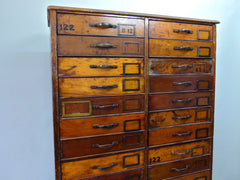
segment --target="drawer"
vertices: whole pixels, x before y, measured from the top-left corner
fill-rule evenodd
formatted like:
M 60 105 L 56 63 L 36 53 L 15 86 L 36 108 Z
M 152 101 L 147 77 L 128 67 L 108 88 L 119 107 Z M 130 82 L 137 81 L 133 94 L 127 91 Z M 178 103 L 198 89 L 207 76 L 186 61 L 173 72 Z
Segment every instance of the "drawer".
M 60 121 L 60 138 L 63 139 L 70 138 L 87 136 L 100 135 L 117 133 L 128 132 L 132 132 L 142 130 L 144 130 L 144 114 L 130 114 L 128 115 L 111 116 L 101 117 L 94 117 L 90 118 L 74 119 L 64 120 Z
M 150 84 L 150 92 L 170 92 L 189 91 L 199 91 L 212 90 L 213 78 L 212 76 L 149 76 Z
M 107 17 L 103 16 L 85 15 L 65 14 L 59 14 L 57 15 L 58 23 L 58 34 L 71 34 L 90 35 L 94 35 L 115 36 L 127 36 L 132 37 L 139 36 L 143 37 L 144 35 L 144 21 L 143 19 L 133 18 Z
M 204 122 L 210 122 L 212 117 L 211 116 L 211 108 L 199 108 L 195 109 L 175 110 L 159 112 L 150 113 L 149 116 L 149 129 L 160 128 L 172 126 L 175 126 L 189 124 Z
M 142 77 L 116 77 L 112 78 L 108 77 L 110 78 L 59 78 L 59 91 L 60 97 L 74 97 L 93 96 L 114 95 L 140 93 L 144 93 L 144 78 Z
M 210 154 L 210 141 L 199 141 L 201 142 L 196 142 L 183 144 L 179 145 L 163 147 L 159 148 L 151 149 L 147 152 L 149 153 L 148 160 L 148 164 L 152 165 L 153 164 L 157 164 L 165 162 L 180 160 L 189 158 L 201 156 Z
M 185 175 L 187 176 L 181 177 L 171 178 L 171 180 L 211 180 L 211 176 L 210 171 L 205 171 L 207 172 L 198 173 L 190 175 Z
M 144 54 L 144 48 L 143 39 L 137 38 L 123 38 L 101 37 L 95 37 L 79 36 L 75 36 L 59 35 L 58 38 L 58 55 L 61 56 L 116 56 L 143 56 Z
M 157 21 L 149 21 L 149 37 L 152 38 L 171 39 L 188 40 L 192 40 L 209 41 L 213 40 L 213 28 L 212 26 L 204 25 L 199 25 L 180 23 L 167 22 Z
M 85 58 L 61 57 L 57 60 L 59 60 L 58 70 L 59 76 L 64 77 L 68 77 L 89 76 L 107 76 L 136 75 L 143 75 L 144 73 L 144 68 L 143 59 L 137 58 Z
M 149 180 L 158 180 L 173 177 L 183 175 L 189 173 L 196 172 L 208 169 L 210 168 L 210 156 L 204 156 L 206 157 L 201 157 L 188 160 L 180 161 L 162 165 L 153 166 L 149 168 Z M 185 177 L 184 180 L 186 180 Z
M 149 42 L 149 56 L 152 57 L 213 57 L 213 51 L 214 51 L 213 47 L 213 43 L 207 42 L 202 42 L 184 41 L 164 40 L 150 39 Z
M 212 92 L 198 92 L 196 93 L 185 93 L 165 94 L 158 94 L 150 95 L 149 102 L 150 106 L 149 107 L 150 111 L 154 110 L 167 109 L 180 108 L 191 107 L 195 107 L 208 106 L 213 104 Z M 160 102 L 164 102 L 165 103 L 160 103 Z
M 62 173 L 62 180 L 66 180 L 79 179 L 83 178 L 96 176 L 111 173 L 124 171 L 137 168 L 142 167 L 144 162 L 144 154 L 142 151 L 138 151 L 140 152 L 127 153 L 109 156 L 78 161 L 62 163 L 61 167 Z
M 182 59 L 150 59 L 149 62 L 149 75 L 174 74 L 184 74 L 197 75 L 202 74 L 200 75 L 208 74 L 212 74 L 213 72 L 213 64 L 212 60 L 204 60 L 198 59 L 196 60 L 192 59 L 188 60 Z
M 144 111 L 144 95 L 132 95 L 130 96 L 126 96 L 104 97 L 97 97 L 72 99 L 65 99 L 60 102 L 61 116 L 61 117 L 65 118 L 72 117 L 78 117 L 91 116 L 98 115 L 115 114 L 122 113 L 139 112 Z
M 186 126 L 178 127 L 167 128 L 149 131 L 149 146 L 153 146 L 158 145 L 167 144 L 185 141 L 196 140 L 211 137 L 212 135 L 212 124 L 208 123 L 209 124 L 190 125 Z
M 105 154 L 111 152 L 140 148 L 144 146 L 144 133 L 142 132 L 138 132 L 138 133 L 116 134 L 112 135 L 98 136 L 82 138 L 72 139 L 66 139 L 61 141 L 62 149 L 62 159 L 78 157 L 86 156 L 90 155 Z

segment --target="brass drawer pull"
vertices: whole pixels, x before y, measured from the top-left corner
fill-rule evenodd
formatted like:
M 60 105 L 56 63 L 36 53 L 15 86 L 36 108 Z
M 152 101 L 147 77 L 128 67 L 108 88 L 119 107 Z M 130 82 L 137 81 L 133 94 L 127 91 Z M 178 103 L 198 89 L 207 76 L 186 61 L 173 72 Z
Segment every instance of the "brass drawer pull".
M 191 150 L 187 150 L 187 151 L 183 153 L 173 152 L 172 151 L 172 155 L 186 156 L 187 155 L 193 151 Z
M 182 68 L 186 69 L 191 68 L 194 66 L 192 65 L 172 65 L 172 68 Z
M 110 144 L 106 144 L 102 145 L 98 144 L 92 144 L 92 147 L 96 148 L 100 148 L 107 149 L 113 147 L 114 145 L 118 145 L 120 143 L 117 141 L 112 141 L 112 143 Z
M 104 106 L 94 105 L 91 107 L 94 109 L 103 109 L 114 108 L 119 107 L 119 104 L 114 104 L 110 105 L 106 105 Z
M 112 165 L 104 167 L 97 166 L 93 166 L 92 169 L 106 170 L 108 170 L 114 167 L 115 166 L 119 165 L 117 164 L 119 163 L 116 162 L 112 163 Z
M 181 117 L 177 116 L 173 116 L 172 119 L 175 120 L 186 120 L 192 117 L 192 115 L 188 115 L 186 116 Z
M 173 98 L 172 103 L 188 103 L 192 101 L 192 98 L 187 98 L 189 99 L 178 100 L 180 99 L 174 99 Z
M 90 68 L 99 68 L 108 69 L 106 68 L 115 69 L 119 66 L 115 65 L 90 65 Z
M 192 33 L 194 32 L 188 29 L 174 29 L 173 32 L 176 33 L 185 32 L 190 34 L 194 34 Z
M 172 85 L 175 86 L 191 86 L 192 84 L 192 82 L 191 81 L 188 81 L 184 82 L 173 82 Z
M 190 167 L 190 165 L 186 165 L 186 167 L 181 169 L 173 168 L 171 168 L 171 171 L 178 172 L 182 172 L 187 171 Z
M 195 48 L 187 46 L 183 46 L 179 47 L 175 46 L 174 49 L 175 50 L 184 50 L 191 51 Z
M 91 26 L 89 27 L 94 27 L 107 28 L 117 28 L 117 25 L 115 25 L 108 23 L 103 22 L 101 23 L 92 23 L 88 24 Z
M 115 127 L 116 127 L 120 124 L 118 123 L 112 123 L 114 124 L 104 125 L 93 125 L 92 127 L 95 129 L 100 128 L 105 129 L 109 129 Z
M 114 45 L 110 43 L 100 43 L 98 44 L 91 44 L 90 47 L 93 48 L 116 48 L 117 46 L 118 45 Z
M 116 88 L 119 86 L 117 85 L 109 85 L 97 86 L 93 86 L 95 85 L 91 86 L 91 89 L 107 89 Z
M 176 137 L 186 137 L 191 135 L 192 133 L 192 131 L 188 131 L 188 132 L 180 134 L 181 133 L 173 133 L 173 136 Z

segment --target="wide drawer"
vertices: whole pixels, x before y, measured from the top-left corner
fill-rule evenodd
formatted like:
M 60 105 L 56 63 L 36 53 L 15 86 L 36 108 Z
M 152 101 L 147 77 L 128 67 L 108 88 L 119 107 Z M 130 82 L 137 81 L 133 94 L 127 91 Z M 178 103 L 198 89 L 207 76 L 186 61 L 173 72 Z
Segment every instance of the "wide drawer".
M 149 42 L 149 56 L 152 57 L 213 57 L 213 51 L 214 51 L 213 47 L 213 43 L 207 42 L 202 42 L 184 41 L 164 40 L 150 39 Z
M 62 152 L 62 159 L 78 157 L 86 156 L 90 155 L 105 154 L 110 152 L 114 152 L 119 151 L 131 149 L 140 148 L 144 146 L 144 134 L 143 132 L 139 132 L 137 133 L 117 134 L 111 135 L 99 136 L 83 138 L 61 140 Z
M 177 176 L 183 175 L 189 173 L 196 172 L 209 169 L 210 167 L 210 156 L 204 156 L 206 157 L 201 157 L 188 160 L 180 161 L 162 165 L 153 166 L 149 168 L 149 175 L 148 180 L 159 180 L 172 177 Z
M 98 97 L 71 99 L 65 99 L 61 101 L 60 100 L 61 117 L 65 118 L 72 117 L 77 117 L 92 116 L 97 115 L 116 114 L 120 113 L 139 112 L 144 111 L 144 95 L 132 95 L 130 96 L 125 96 L 103 97 Z
M 93 96 L 114 95 L 127 94 L 140 93 L 144 93 L 144 78 L 142 77 L 110 77 L 106 78 L 59 78 L 59 93 L 60 97 L 74 97 Z
M 206 172 L 197 173 L 195 174 L 187 175 L 183 177 L 179 177 L 168 179 L 171 180 L 211 180 L 211 176 L 210 171 L 206 171 Z
M 111 116 L 101 117 L 84 118 L 78 119 L 74 119 L 64 120 L 60 121 L 60 138 L 63 139 L 70 138 L 87 136 L 100 135 L 117 133 L 126 132 L 132 132 L 142 130 L 144 130 L 144 114 L 130 114 L 128 115 Z
M 212 90 L 213 78 L 212 76 L 149 76 L 150 84 L 150 88 L 149 86 L 150 92 L 171 92 L 190 91 L 197 91 Z
M 181 127 L 177 127 L 167 128 L 149 131 L 149 146 L 153 146 L 157 145 L 168 144 L 185 141 L 196 140 L 211 137 L 212 135 L 212 124 L 208 123 L 209 124 L 190 125 Z
M 111 173 L 124 171 L 127 170 L 142 167 L 144 162 L 144 154 L 142 151 L 138 151 L 140 152 L 127 153 L 109 156 L 98 158 L 82 160 L 83 161 L 78 161 L 62 163 L 61 167 L 62 171 L 62 180 L 67 180 L 78 179 L 95 176 Z
M 213 64 L 212 60 L 206 60 L 196 59 L 198 60 L 190 59 L 189 60 L 183 59 L 150 59 L 149 62 L 149 75 L 159 75 L 164 74 L 162 75 L 173 74 L 184 74 L 199 75 L 212 74 L 213 72 Z
M 199 141 L 201 142 L 196 142 L 183 144 L 179 145 L 163 147 L 159 148 L 151 149 L 148 151 L 148 164 L 152 165 L 153 164 L 157 164 L 165 162 L 180 160 L 204 155 L 208 155 L 210 152 L 210 141 Z
M 184 93 L 164 94 L 158 94 L 150 95 L 149 102 L 150 106 L 149 107 L 150 111 L 154 110 L 169 109 L 180 108 L 191 107 L 195 107 L 208 106 L 213 104 L 212 92 L 198 92 L 196 93 Z
M 207 41 L 211 41 L 213 38 L 213 28 L 212 26 L 204 25 L 199 25 L 180 23 L 167 22 L 157 21 L 150 21 L 149 24 L 149 37 L 154 38 L 169 39 L 196 40 Z
M 144 37 L 144 20 L 142 19 L 132 18 L 108 17 L 102 16 L 86 15 L 64 14 L 59 14 L 57 15 L 58 23 L 58 34 L 73 34 L 94 35 L 115 36 L 140 36 Z
M 58 38 L 58 55 L 61 56 L 118 56 L 143 56 L 144 54 L 144 48 L 143 39 L 137 38 L 123 38 L 101 37 L 97 37 L 77 36 L 73 36 L 59 35 Z
M 196 108 L 198 109 L 194 109 L 176 110 L 166 111 L 150 113 L 149 116 L 149 129 L 160 128 L 172 126 L 175 126 L 189 124 L 212 121 L 211 120 L 211 108 Z
M 143 59 L 137 58 L 75 58 L 69 57 L 65 58 L 61 56 L 58 60 L 58 70 L 59 76 L 63 77 L 67 77 L 90 76 L 110 76 L 131 75 L 143 75 L 144 73 L 144 68 Z

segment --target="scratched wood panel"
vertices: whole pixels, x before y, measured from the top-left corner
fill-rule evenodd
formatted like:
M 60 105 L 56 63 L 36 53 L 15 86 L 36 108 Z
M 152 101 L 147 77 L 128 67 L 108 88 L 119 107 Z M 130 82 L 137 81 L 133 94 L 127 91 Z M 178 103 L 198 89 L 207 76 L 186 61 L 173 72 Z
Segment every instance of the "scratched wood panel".
M 189 175 L 183 177 L 179 177 L 168 179 L 171 180 L 211 180 L 211 175 L 210 171 L 206 171 L 208 172 L 204 172 L 195 174 Z

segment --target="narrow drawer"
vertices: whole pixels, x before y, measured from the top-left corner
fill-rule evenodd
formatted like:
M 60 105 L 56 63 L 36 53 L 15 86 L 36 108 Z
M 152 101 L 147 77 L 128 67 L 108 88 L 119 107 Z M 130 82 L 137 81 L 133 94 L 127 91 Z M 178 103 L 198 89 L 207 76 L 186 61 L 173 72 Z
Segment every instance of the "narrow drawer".
M 149 131 L 149 146 L 153 146 L 158 145 L 167 144 L 185 141 L 202 139 L 203 138 L 207 138 L 212 136 L 212 124 L 207 123 L 209 124 L 190 125 L 189 126 L 177 127 L 167 128 Z
M 149 129 L 160 128 L 172 126 L 176 126 L 180 125 L 197 123 L 204 122 L 210 122 L 211 120 L 211 108 L 198 108 L 196 109 L 176 110 L 167 111 L 150 113 L 149 116 Z
M 143 37 L 144 35 L 144 19 L 130 18 L 110 17 L 89 15 L 85 15 L 65 14 L 59 14 L 57 15 L 58 23 L 58 34 L 73 34 L 94 35 L 115 36 L 125 36 L 134 37 L 139 36 Z
M 188 60 L 180 59 L 150 59 L 149 62 L 149 75 L 155 75 L 182 74 L 199 75 L 199 74 L 203 75 L 208 74 L 212 74 L 213 72 L 213 64 L 212 60 L 204 60 L 198 59 L 196 60 L 192 59 Z
M 204 156 L 206 157 L 193 158 L 195 159 L 180 161 L 162 165 L 153 166 L 149 168 L 149 180 L 158 180 L 172 177 L 177 176 L 184 175 L 184 174 L 196 172 L 209 169 L 210 167 L 210 156 Z
M 165 162 L 180 160 L 188 158 L 200 156 L 204 155 L 208 155 L 210 152 L 210 141 L 199 141 L 201 142 L 196 142 L 183 144 L 179 145 L 163 147 L 154 149 L 151 149 L 147 152 L 149 153 L 148 160 L 148 164 L 152 165 L 153 164 L 157 164 Z
M 150 82 L 150 92 L 172 92 L 191 91 L 199 91 L 212 90 L 213 78 L 212 76 L 149 76 Z
M 69 99 L 65 99 L 61 101 L 60 102 L 60 106 L 61 112 L 60 116 L 63 118 L 74 117 L 84 117 L 98 115 L 115 114 L 122 113 L 139 112 L 144 111 L 144 95 L 132 95 L 130 96 L 126 96 L 104 97 L 95 97 L 87 98 Z
M 62 159 L 78 157 L 86 156 L 90 155 L 105 154 L 109 152 L 114 152 L 118 151 L 131 149 L 140 148 L 144 146 L 144 136 L 143 132 L 139 132 L 137 133 L 119 134 L 100 136 L 82 138 L 74 139 L 69 139 L 63 140 L 61 141 L 62 149 Z
M 144 93 L 144 78 L 142 77 L 116 77 L 112 78 L 108 77 L 110 78 L 59 78 L 59 91 L 60 97 L 74 97 L 93 96 L 114 95 L 123 94 Z
M 181 177 L 171 178 L 171 180 L 211 180 L 211 175 L 209 171 L 205 171 L 207 172 L 198 173 L 190 175 L 185 175 L 187 176 Z
M 79 179 L 83 178 L 96 176 L 111 173 L 124 171 L 137 168 L 142 167 L 144 162 L 144 153 L 141 151 L 138 152 L 121 154 L 103 157 L 91 159 L 86 159 L 86 160 L 70 162 L 62 163 L 61 167 L 62 171 L 62 179 L 65 180 Z
M 150 111 L 154 110 L 169 109 L 180 108 L 191 107 L 195 107 L 208 106 L 213 104 L 212 99 L 212 93 L 210 92 L 199 92 L 195 93 L 186 93 L 166 94 L 160 94 L 150 95 L 149 101 L 150 107 Z M 160 102 L 165 102 L 163 103 L 158 103 Z
M 61 57 L 57 60 L 59 60 L 58 70 L 59 76 L 64 77 L 68 77 L 89 76 L 107 76 L 136 75 L 143 75 L 144 73 L 144 68 L 143 59 L 139 58 L 83 58 Z
M 97 37 L 77 36 L 73 36 L 59 35 L 58 38 L 58 55 L 61 56 L 116 56 L 143 56 L 144 54 L 144 50 L 143 39 L 137 38 L 123 38 L 101 37 Z
M 131 114 L 127 115 L 112 116 L 100 117 L 86 118 L 78 119 L 74 119 L 64 120 L 60 121 L 60 138 L 63 139 L 79 137 L 88 136 L 109 134 L 127 132 L 132 132 L 142 130 L 144 130 L 144 114 Z
M 210 41 L 213 39 L 213 30 L 212 26 L 204 25 L 199 25 L 180 23 L 167 22 L 157 21 L 150 21 L 149 24 L 149 37 L 154 38 L 168 39 L 191 40 Z
M 152 57 L 213 57 L 213 43 L 205 42 L 182 41 L 167 40 L 163 40 L 151 39 L 149 41 L 149 56 Z

